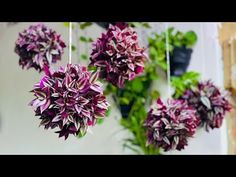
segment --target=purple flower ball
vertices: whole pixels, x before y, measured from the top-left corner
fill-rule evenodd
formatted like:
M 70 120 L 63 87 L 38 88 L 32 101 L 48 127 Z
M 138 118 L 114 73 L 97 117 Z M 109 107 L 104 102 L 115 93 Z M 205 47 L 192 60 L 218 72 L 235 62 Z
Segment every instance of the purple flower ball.
M 149 111 L 148 116 L 145 122 L 144 126 L 146 127 L 147 131 L 148 144 L 152 144 L 158 148 L 164 149 L 164 151 L 175 150 L 182 150 L 188 143 L 188 138 L 193 137 L 196 131 L 199 120 L 195 114 L 195 110 L 189 106 L 188 106 L 186 101 L 182 100 L 168 100 L 166 105 L 163 103 L 161 99 L 158 99 L 156 103 L 153 108 Z
M 41 72 L 43 69 L 44 65 L 49 65 L 49 67 L 52 63 L 56 63 L 59 60 L 61 60 L 62 55 L 64 52 L 64 48 L 66 47 L 65 43 L 61 40 L 60 35 L 55 31 L 49 28 L 43 24 L 41 23 L 40 23 L 35 25 L 31 25 L 29 28 L 24 30 L 23 32 L 19 33 L 19 36 L 16 42 L 15 51 L 19 56 L 20 57 L 19 61 L 19 65 L 24 69 L 34 68 L 38 71 Z
M 33 93 L 36 98 L 31 101 L 30 105 L 34 108 L 36 115 L 40 117 L 41 121 L 40 125 L 43 125 L 46 129 L 50 128 L 53 129 L 57 127 L 60 129 L 55 133 L 59 133 L 59 138 L 64 136 L 66 140 L 70 134 L 76 135 L 82 135 L 86 134 L 89 126 L 93 126 L 97 123 L 97 119 L 104 118 L 109 105 L 106 98 L 103 94 L 103 90 L 102 85 L 98 80 L 98 72 L 92 73 L 87 70 L 87 68 L 79 65 L 68 64 L 65 68 L 61 67 L 56 71 L 50 71 L 46 65 L 44 68 L 45 72 L 45 76 L 42 77 L 40 81 L 34 85 Z
M 226 99 L 228 93 L 224 91 L 222 92 L 209 80 L 204 82 L 200 82 L 195 90 L 187 90 L 181 98 L 182 99 L 187 101 L 189 105 L 196 109 L 196 115 L 201 121 L 200 127 L 201 126 L 205 126 L 206 131 L 209 131 L 209 128 L 213 129 L 216 128 L 220 128 L 222 124 L 226 112 L 230 111 L 232 106 L 231 106 L 230 102 Z
M 93 47 L 90 59 L 91 61 L 90 65 L 98 67 L 100 70 L 100 77 L 107 80 L 107 81 L 120 88 L 124 87 L 125 81 L 134 79 L 137 75 L 142 73 L 144 69 L 144 63 L 147 57 L 144 53 L 144 48 L 141 48 L 139 45 L 137 33 L 130 27 L 125 23 L 118 23 L 115 25 L 110 25 L 106 33 L 101 35 L 103 36 L 93 43 Z

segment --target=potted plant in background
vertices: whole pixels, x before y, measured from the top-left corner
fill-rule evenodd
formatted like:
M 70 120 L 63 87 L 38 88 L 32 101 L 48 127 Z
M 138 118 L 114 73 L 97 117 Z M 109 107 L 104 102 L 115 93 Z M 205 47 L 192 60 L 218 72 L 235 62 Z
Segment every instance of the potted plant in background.
M 110 24 L 114 25 L 116 23 L 114 22 L 95 22 L 97 25 L 105 29 L 109 29 L 108 28 Z
M 185 73 L 189 65 L 191 59 L 191 55 L 193 51 L 192 47 L 196 44 L 197 40 L 197 36 L 195 32 L 193 31 L 188 31 L 184 33 L 180 31 L 175 31 L 174 27 L 167 28 L 168 32 L 169 38 L 168 42 L 170 55 L 170 72 L 171 76 L 180 76 Z M 167 48 L 166 43 L 166 33 L 165 31 L 160 34 L 154 33 L 154 37 L 151 37 L 148 39 L 149 43 L 149 55 L 158 66 L 165 70 L 167 69 L 166 56 L 166 52 Z

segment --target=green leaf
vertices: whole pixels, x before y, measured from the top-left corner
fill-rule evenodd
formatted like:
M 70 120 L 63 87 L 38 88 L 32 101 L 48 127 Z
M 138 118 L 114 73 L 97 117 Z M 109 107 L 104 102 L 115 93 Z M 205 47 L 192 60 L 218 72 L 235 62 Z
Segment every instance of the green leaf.
M 80 39 L 80 41 L 85 42 L 87 42 L 87 38 L 83 36 L 81 36 Z
M 120 124 L 126 128 L 129 129 L 130 128 L 130 124 L 128 120 L 126 119 L 120 119 Z
M 76 48 L 73 44 L 71 47 L 72 52 L 73 51 L 77 50 L 76 49 Z
M 122 97 L 118 100 L 120 100 L 120 104 L 124 105 L 128 105 L 130 103 L 129 99 L 125 98 L 126 97 Z
M 168 30 L 168 34 L 171 35 L 172 35 L 173 30 L 174 32 L 174 27 L 169 27 Z
M 158 78 L 158 74 L 155 72 L 150 73 L 150 77 L 149 75 L 150 79 L 151 80 L 157 80 Z
M 161 52 L 157 53 L 157 60 L 160 61 L 164 61 L 166 58 L 166 53 L 162 53 Z
M 139 27 L 141 24 L 138 22 L 131 22 L 128 24 L 132 27 Z
M 69 27 L 69 22 L 65 22 L 63 23 L 65 27 Z
M 69 28 L 70 24 L 70 22 L 64 22 L 63 24 L 64 26 Z M 74 26 L 72 23 L 72 28 L 73 30 Z
M 150 57 L 155 59 L 158 55 L 158 53 L 156 49 L 152 46 L 149 48 Z
M 154 90 L 153 92 L 152 90 L 151 96 L 152 100 L 155 100 L 160 97 L 160 92 L 158 90 Z
M 92 22 L 81 22 L 79 24 L 81 30 L 82 28 L 82 30 L 92 25 Z
M 166 61 L 160 61 L 162 62 L 158 62 L 158 64 L 162 69 L 167 70 L 167 65 Z
M 123 148 L 127 148 L 137 153 L 138 154 L 140 154 L 140 150 L 136 148 L 125 143 L 124 145 L 123 143 Z
M 101 124 L 105 121 L 104 120 L 103 118 L 99 118 L 98 120 L 97 118 L 97 124 Z
M 85 136 L 86 135 L 86 131 L 81 129 L 78 135 L 77 134 L 77 138 L 81 138 Z
M 110 115 L 111 111 L 111 107 L 109 107 L 108 110 L 107 110 L 105 115 L 108 117 Z
M 142 81 L 138 78 L 136 78 L 136 79 L 132 81 L 132 90 L 139 93 L 140 92 L 143 90 L 143 85 Z
M 89 71 L 96 71 L 97 70 L 96 66 L 89 65 L 88 68 Z
M 146 28 L 151 28 L 150 24 L 146 22 L 144 22 L 143 21 L 142 26 Z
M 92 38 L 90 37 L 80 36 L 80 41 L 83 42 L 88 43 L 93 42 Z
M 186 46 L 190 47 L 194 45 L 197 41 L 197 36 L 195 32 L 193 31 L 189 31 L 185 33 L 184 37 L 186 40 Z
M 181 76 L 179 77 L 171 77 L 171 84 L 172 86 L 175 90 L 175 92 L 173 96 L 176 98 L 177 98 L 183 94 L 187 89 L 191 89 L 195 87 L 196 87 L 197 83 L 198 85 L 200 75 L 199 73 L 191 71 L 187 72 Z
M 87 42 L 93 42 L 93 40 L 90 36 L 88 39 L 87 37 Z
M 80 58 L 81 56 L 81 59 L 86 60 L 88 59 L 88 56 L 85 54 L 81 54 Z

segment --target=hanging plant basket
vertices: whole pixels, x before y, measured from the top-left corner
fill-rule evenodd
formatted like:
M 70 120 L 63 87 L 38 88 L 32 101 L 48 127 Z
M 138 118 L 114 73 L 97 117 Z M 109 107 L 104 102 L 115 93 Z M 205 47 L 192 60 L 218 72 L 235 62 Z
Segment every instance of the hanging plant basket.
M 125 89 L 121 89 L 118 91 L 118 95 L 115 96 L 115 94 L 113 98 L 115 99 L 113 100 L 119 104 L 117 105 L 120 111 L 122 118 L 127 119 L 134 103 L 134 100 L 127 100 L 125 101 L 120 99 L 118 101 L 116 97 L 117 97 L 117 96 L 121 98 L 124 97 Z M 127 101 L 129 102 L 127 103 L 126 101 Z
M 192 52 L 193 50 L 184 46 L 185 47 L 175 47 L 173 51 L 173 53 L 170 57 L 170 72 L 171 76 L 179 76 L 183 75 L 186 71 L 189 65 L 191 58 Z
M 114 25 L 116 23 L 114 22 L 96 22 L 97 25 L 105 29 L 109 29 L 108 28 L 110 24 Z
M 110 24 L 113 25 L 117 24 L 117 22 L 96 22 L 97 25 L 105 29 L 108 29 Z M 123 25 L 124 23 L 124 25 L 128 23 L 125 22 L 118 22 Z M 133 25 L 132 27 L 134 27 Z
M 130 104 L 126 105 L 123 104 L 119 104 L 120 110 L 122 117 L 123 118 L 127 119 L 130 111 L 131 111 L 134 101 L 133 99 Z

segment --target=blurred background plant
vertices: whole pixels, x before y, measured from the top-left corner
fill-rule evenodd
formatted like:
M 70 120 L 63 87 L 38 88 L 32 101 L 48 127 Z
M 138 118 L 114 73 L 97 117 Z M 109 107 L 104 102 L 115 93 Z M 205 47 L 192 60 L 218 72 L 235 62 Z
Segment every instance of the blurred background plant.
M 172 97 L 177 99 L 184 94 L 185 91 L 189 89 L 192 89 L 197 86 L 198 82 L 199 84 L 200 74 L 198 72 L 190 71 L 188 72 L 187 72 L 181 76 L 180 77 L 174 76 L 171 77 L 171 85 L 174 89 L 174 95 L 173 93 Z
M 186 70 L 190 60 L 192 51 L 192 47 L 196 44 L 197 40 L 197 36 L 195 32 L 193 31 L 188 31 L 184 33 L 185 32 L 177 31 L 173 28 L 175 27 L 171 27 L 164 31 L 159 34 L 154 32 L 151 37 L 148 38 L 149 48 L 149 56 L 158 66 L 164 70 L 168 69 L 167 68 L 166 56 L 166 52 L 170 52 L 170 66 L 171 74 L 174 75 L 176 68 L 182 70 L 181 74 L 177 74 L 179 75 L 183 74 Z M 167 51 L 166 36 L 166 32 L 168 32 L 168 47 L 169 51 Z M 181 55 L 180 57 L 178 56 Z

